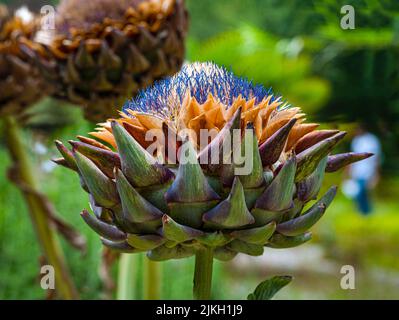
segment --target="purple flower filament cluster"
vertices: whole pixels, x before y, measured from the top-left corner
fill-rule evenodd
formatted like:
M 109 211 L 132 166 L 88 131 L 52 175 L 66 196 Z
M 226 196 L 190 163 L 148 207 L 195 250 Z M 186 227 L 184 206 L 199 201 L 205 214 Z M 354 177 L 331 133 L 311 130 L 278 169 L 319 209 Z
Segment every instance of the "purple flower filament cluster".
M 218 100 L 227 106 L 231 106 L 234 100 L 241 95 L 242 99 L 249 100 L 255 98 L 256 103 L 261 102 L 265 97 L 271 96 L 271 102 L 280 98 L 273 95 L 271 88 L 267 89 L 262 85 L 257 85 L 246 78 L 242 77 L 238 77 L 224 67 L 217 66 L 216 64 L 207 62 L 208 63 L 196 63 L 184 65 L 180 72 L 175 75 L 156 82 L 153 86 L 147 88 L 139 92 L 137 96 L 124 105 L 123 111 L 130 109 L 132 110 L 157 114 L 169 117 L 174 114 L 176 110 L 181 104 L 187 92 L 201 104 L 205 103 L 210 93 Z

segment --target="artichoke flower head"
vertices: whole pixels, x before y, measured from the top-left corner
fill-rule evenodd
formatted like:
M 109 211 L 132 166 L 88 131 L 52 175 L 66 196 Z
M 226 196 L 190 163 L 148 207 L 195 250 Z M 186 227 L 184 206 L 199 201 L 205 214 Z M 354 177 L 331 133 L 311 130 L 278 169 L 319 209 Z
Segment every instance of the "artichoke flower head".
M 183 0 L 96 0 L 90 1 L 62 0 L 57 8 L 55 20 L 55 30 L 49 33 L 41 32 L 46 37 L 39 37 L 35 40 L 41 43 L 41 50 L 32 50 L 31 54 L 40 67 L 49 84 L 53 84 L 55 97 L 80 106 L 84 109 L 84 115 L 88 120 L 97 122 L 112 116 L 117 116 L 116 108 L 141 89 L 166 76 L 173 74 L 179 70 L 183 61 L 185 50 L 184 44 L 187 27 L 187 14 Z
M 32 40 L 37 28 L 33 14 L 28 9 L 23 7 L 19 9 L 14 13 L 9 12 L 6 7 L 0 5 L 0 116 L 14 115 L 18 116 L 25 112 L 27 108 L 35 103 L 48 91 L 40 75 L 39 71 L 29 57 L 24 48 L 33 44 Z
M 332 172 L 352 162 L 370 156 L 370 154 L 351 154 L 329 155 L 335 145 L 344 137 L 345 133 L 337 130 L 317 130 L 318 124 L 305 122 L 305 114 L 298 108 L 291 107 L 268 89 L 253 83 L 211 63 L 193 63 L 185 66 L 174 76 L 158 82 L 153 86 L 142 91 L 124 106 L 120 118 L 102 123 L 96 132 L 91 133 L 92 138 L 78 137 L 80 141 L 71 141 L 72 151 L 57 141 L 57 146 L 63 157 L 54 161 L 78 172 L 82 186 L 89 194 L 93 215 L 84 209 L 82 216 L 85 222 L 100 235 L 104 246 L 123 252 L 147 252 L 149 258 L 157 261 L 190 256 L 203 247 L 211 248 L 216 259 L 231 260 L 238 252 L 256 256 L 262 254 L 265 246 L 276 248 L 294 247 L 311 239 L 310 229 L 322 216 L 336 195 L 336 186 L 318 197 L 325 171 Z M 307 210 L 303 210 L 308 201 L 315 201 Z M 204 143 L 204 134 L 212 131 L 214 135 L 206 135 Z

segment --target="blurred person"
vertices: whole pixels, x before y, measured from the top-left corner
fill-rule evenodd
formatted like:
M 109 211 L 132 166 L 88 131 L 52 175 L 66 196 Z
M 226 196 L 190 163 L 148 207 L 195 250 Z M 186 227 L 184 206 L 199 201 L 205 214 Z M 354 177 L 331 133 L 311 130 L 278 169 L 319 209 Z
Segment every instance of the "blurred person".
M 354 199 L 357 203 L 358 209 L 362 214 L 366 215 L 372 212 L 372 206 L 369 194 L 369 190 L 374 188 L 377 184 L 379 179 L 379 167 L 381 155 L 381 147 L 379 139 L 373 134 L 367 131 L 364 125 L 360 125 L 356 130 L 354 139 L 352 140 L 351 147 L 351 152 L 370 152 L 375 155 L 362 161 L 352 164 L 349 169 L 349 174 L 353 182 L 356 183 L 356 191 L 354 194 Z

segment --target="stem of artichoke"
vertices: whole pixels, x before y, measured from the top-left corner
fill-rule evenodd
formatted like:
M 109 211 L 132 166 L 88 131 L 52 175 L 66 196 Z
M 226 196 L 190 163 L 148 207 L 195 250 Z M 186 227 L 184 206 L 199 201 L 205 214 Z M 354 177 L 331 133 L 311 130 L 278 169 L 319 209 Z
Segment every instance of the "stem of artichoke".
M 210 248 L 202 248 L 197 251 L 195 258 L 195 268 L 193 285 L 193 293 L 194 299 L 199 300 L 209 300 L 211 296 L 212 277 L 213 265 L 213 250 Z
M 117 290 L 117 300 L 132 300 L 136 299 L 137 290 L 137 272 L 138 258 L 137 254 L 121 254 L 119 261 L 118 279 Z
M 155 262 L 145 257 L 144 262 L 144 280 L 145 278 L 144 287 L 144 300 L 160 300 L 161 280 L 161 265 L 159 262 Z
M 43 199 L 35 195 L 33 191 L 39 190 L 39 188 L 33 174 L 32 167 L 24 145 L 20 136 L 19 127 L 16 120 L 12 117 L 6 117 L 4 121 L 5 123 L 5 133 L 8 149 L 17 171 L 18 177 L 23 185 L 30 189 L 30 192 L 23 188 L 16 183 L 16 186 L 20 189 L 29 209 L 31 219 L 33 224 L 47 263 L 51 265 L 54 269 L 55 275 L 55 288 L 60 297 L 64 299 L 77 299 L 78 295 L 69 273 L 62 250 L 55 233 L 50 224 L 46 210 L 43 204 Z

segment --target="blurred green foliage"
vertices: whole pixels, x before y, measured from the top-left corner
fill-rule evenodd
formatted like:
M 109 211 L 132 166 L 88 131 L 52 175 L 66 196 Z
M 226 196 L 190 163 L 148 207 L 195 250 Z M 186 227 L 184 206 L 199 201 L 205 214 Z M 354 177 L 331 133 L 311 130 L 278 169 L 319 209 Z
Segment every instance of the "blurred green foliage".
M 277 89 L 282 96 L 293 105 L 306 105 L 308 112 L 316 109 L 326 102 L 330 94 L 330 84 L 322 78 L 311 75 L 311 60 L 309 55 L 299 54 L 303 46 L 303 41 L 299 38 L 281 40 L 264 32 L 260 29 L 249 25 L 244 25 L 237 29 L 225 32 L 208 40 L 200 42 L 190 40 L 188 56 L 190 60 L 201 61 L 212 61 L 230 67 L 236 74 L 245 76 L 257 83 L 262 83 Z
M 293 105 L 302 107 L 314 119 L 319 121 L 352 122 L 362 123 L 382 138 L 383 148 L 385 155 L 384 169 L 386 173 L 398 172 L 399 166 L 399 127 L 397 123 L 399 116 L 399 1 L 352 0 L 338 1 L 334 0 L 286 1 L 271 0 L 219 1 L 205 0 L 201 1 L 187 0 L 191 16 L 191 26 L 188 59 L 193 60 L 212 60 L 267 86 L 272 86 L 275 91 L 281 94 Z M 355 30 L 344 30 L 340 28 L 341 10 L 342 5 L 352 5 L 355 10 Z

